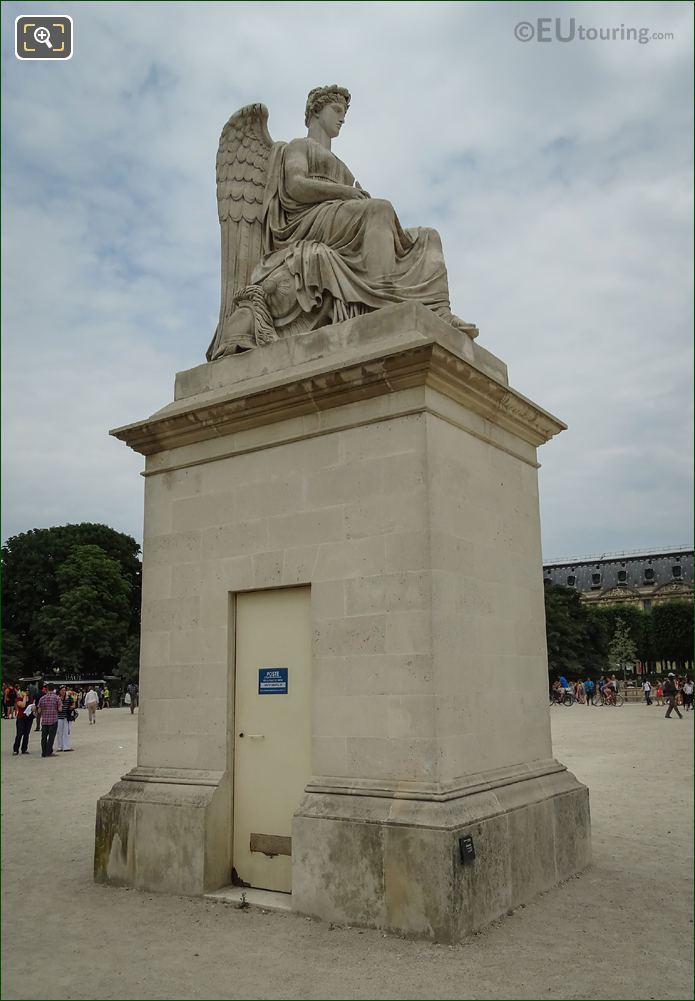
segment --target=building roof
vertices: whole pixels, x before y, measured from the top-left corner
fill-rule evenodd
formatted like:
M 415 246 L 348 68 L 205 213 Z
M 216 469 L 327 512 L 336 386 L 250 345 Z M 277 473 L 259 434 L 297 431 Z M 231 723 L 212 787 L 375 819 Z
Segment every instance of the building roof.
M 581 592 L 599 592 L 614 588 L 647 588 L 655 591 L 664 586 L 675 582 L 693 586 L 693 547 L 679 546 L 667 549 L 602 554 L 598 556 L 552 561 L 543 564 L 543 577 L 545 582 L 575 588 Z

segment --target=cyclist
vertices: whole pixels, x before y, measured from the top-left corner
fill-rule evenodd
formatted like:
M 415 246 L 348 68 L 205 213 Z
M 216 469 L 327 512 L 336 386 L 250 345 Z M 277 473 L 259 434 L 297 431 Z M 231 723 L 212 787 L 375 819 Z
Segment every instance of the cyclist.
M 598 681 L 598 685 L 600 701 L 602 702 L 605 700 L 607 680 L 604 675 L 601 675 Z
M 551 693 L 551 699 L 554 703 L 561 704 L 565 694 L 563 687 L 562 687 L 560 679 L 556 679 L 552 684 Z
M 613 675 L 610 680 L 606 681 L 603 692 L 607 704 L 611 704 L 615 705 L 618 686 L 617 680 L 615 679 L 615 675 Z

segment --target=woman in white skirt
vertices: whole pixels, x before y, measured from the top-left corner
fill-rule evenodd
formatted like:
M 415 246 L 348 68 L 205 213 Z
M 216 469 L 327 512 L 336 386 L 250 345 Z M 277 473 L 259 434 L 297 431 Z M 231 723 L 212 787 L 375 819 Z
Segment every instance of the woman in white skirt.
M 65 687 L 61 687 L 59 691 L 59 697 L 61 700 L 61 707 L 58 714 L 56 741 L 56 750 L 65 752 L 72 751 L 71 742 L 71 722 L 73 718 L 74 700 L 67 692 Z

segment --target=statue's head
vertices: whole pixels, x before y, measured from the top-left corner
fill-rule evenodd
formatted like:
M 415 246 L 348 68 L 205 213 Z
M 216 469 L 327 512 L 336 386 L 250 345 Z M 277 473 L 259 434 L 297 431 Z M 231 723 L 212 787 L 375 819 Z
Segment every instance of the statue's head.
M 313 88 L 309 93 L 306 104 L 305 113 L 305 124 L 308 128 L 313 119 L 321 116 L 324 109 L 329 108 L 333 105 L 341 105 L 343 118 L 350 105 L 351 95 L 347 89 L 336 84 Z

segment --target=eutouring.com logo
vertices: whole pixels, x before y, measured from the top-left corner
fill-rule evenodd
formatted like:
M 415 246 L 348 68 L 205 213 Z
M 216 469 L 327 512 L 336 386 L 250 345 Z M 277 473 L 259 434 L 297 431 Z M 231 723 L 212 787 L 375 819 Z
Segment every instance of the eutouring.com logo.
M 646 27 L 636 28 L 621 24 L 616 27 L 588 27 L 577 23 L 575 18 L 566 19 L 542 17 L 531 21 L 519 21 L 514 28 L 514 34 L 517 40 L 527 42 L 549 43 L 553 42 L 568 43 L 576 41 L 603 41 L 636 42 L 643 45 L 655 40 L 673 40 L 675 36 L 673 32 L 656 32 Z

